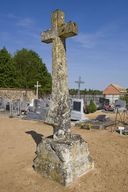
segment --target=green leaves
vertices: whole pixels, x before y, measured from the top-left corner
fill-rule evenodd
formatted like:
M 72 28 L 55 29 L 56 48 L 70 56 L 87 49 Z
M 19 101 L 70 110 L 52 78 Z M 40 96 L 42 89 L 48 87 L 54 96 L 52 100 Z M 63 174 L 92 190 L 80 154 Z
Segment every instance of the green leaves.
M 8 87 L 29 88 L 34 89 L 34 86 L 38 80 L 41 85 L 41 87 L 39 90 L 40 93 L 46 93 L 44 92 L 50 93 L 51 91 L 51 75 L 48 71 L 45 64 L 42 61 L 42 60 L 37 53 L 32 50 L 22 49 L 16 52 L 14 56 L 12 57 L 8 51 L 7 52 L 6 48 L 4 48 L 0 50 L 0 87 Z
M 97 95 L 100 94 L 98 95 L 102 94 L 102 91 L 98 90 L 88 89 L 90 90 L 85 89 L 84 90 L 80 90 L 80 94 L 83 95 L 87 94 L 90 95 Z M 78 89 L 70 89 L 69 92 L 71 95 L 77 95 L 78 91 Z
M 0 87 L 15 87 L 16 85 L 16 71 L 14 63 L 12 58 L 10 54 L 7 50 L 8 49 L 4 48 L 0 50 Z
M 90 99 L 90 103 L 87 107 L 87 113 L 92 113 L 96 111 L 96 107 L 95 103 L 91 100 Z

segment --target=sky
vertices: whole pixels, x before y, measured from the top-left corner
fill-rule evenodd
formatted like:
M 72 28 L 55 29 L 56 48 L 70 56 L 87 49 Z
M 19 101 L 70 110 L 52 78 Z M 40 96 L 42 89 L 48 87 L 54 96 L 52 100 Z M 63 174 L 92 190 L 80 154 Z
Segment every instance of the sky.
M 52 11 L 59 9 L 65 12 L 65 22 L 71 21 L 76 22 L 78 29 L 78 35 L 70 38 L 66 39 L 67 54 L 68 74 L 69 88 L 76 88 L 79 86 L 75 83 L 81 75 L 81 80 L 85 82 L 85 83 L 81 85 L 81 89 L 97 89 L 102 90 L 112 83 L 128 88 L 128 0 L 21 0 L 0 0 L 0 49 L 4 47 L 13 55 L 18 50 L 24 48 L 31 49 L 37 52 L 45 63 L 50 73 L 52 68 L 52 44 L 46 44 L 41 42 L 40 34 L 51 27 L 51 17 Z

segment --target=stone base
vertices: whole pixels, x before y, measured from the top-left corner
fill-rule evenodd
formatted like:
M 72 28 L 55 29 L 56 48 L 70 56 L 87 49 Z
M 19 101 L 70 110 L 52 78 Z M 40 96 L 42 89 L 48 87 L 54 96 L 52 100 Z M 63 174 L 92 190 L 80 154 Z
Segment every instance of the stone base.
M 56 141 L 52 138 L 44 138 L 37 148 L 37 156 L 34 160 L 34 166 L 35 170 L 43 176 L 44 176 L 48 177 L 57 182 L 58 182 L 63 185 L 67 185 L 71 183 L 78 177 L 79 177 L 87 172 L 94 167 L 94 164 L 89 154 L 87 142 L 79 135 L 71 135 L 71 138 L 69 139 L 60 140 Z

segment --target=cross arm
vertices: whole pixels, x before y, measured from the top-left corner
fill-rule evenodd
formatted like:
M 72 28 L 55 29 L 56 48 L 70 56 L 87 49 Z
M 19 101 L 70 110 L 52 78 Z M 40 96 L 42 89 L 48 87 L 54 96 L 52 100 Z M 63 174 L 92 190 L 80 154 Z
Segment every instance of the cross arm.
M 84 84 L 86 82 L 80 81 L 75 81 L 75 83 L 79 83 Z
M 59 37 L 64 38 L 66 38 L 77 35 L 78 31 L 77 26 L 75 22 L 69 22 L 67 23 L 62 25 L 59 29 Z
M 42 86 L 40 85 L 34 85 L 35 88 L 40 87 Z
M 51 43 L 54 37 L 53 31 L 50 29 L 41 33 L 41 41 L 45 43 Z

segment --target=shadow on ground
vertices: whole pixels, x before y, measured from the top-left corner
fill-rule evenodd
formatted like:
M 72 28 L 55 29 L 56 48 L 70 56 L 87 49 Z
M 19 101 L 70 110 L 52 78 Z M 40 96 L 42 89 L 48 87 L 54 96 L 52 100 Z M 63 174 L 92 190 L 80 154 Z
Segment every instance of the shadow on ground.
M 26 134 L 30 134 L 35 142 L 37 146 L 38 146 L 40 142 L 41 142 L 43 137 L 45 136 L 43 135 L 38 133 L 32 130 L 30 131 L 25 132 Z

